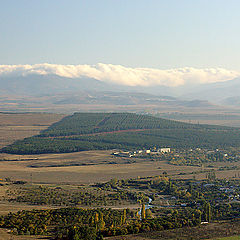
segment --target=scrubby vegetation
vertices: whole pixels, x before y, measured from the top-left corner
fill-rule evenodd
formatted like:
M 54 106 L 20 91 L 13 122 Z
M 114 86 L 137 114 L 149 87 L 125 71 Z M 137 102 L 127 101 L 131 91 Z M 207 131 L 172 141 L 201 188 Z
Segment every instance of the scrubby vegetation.
M 51 187 L 39 185 L 15 185 L 8 189 L 6 200 L 10 202 L 26 203 L 33 205 L 42 205 L 65 206 L 106 206 L 113 206 L 127 204 L 134 204 L 148 201 L 148 198 L 143 192 L 129 191 L 126 189 L 120 189 L 116 188 L 114 184 L 115 180 L 112 180 L 109 188 L 101 188 L 101 186 L 87 188 L 85 187 Z

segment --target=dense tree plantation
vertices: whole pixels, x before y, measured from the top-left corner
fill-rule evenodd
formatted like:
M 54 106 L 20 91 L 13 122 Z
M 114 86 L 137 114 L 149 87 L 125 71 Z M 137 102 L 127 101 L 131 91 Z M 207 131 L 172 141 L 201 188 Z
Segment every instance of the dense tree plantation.
M 75 113 L 74 115 L 65 117 L 60 121 L 55 123 L 46 130 L 42 131 L 40 135 L 17 141 L 11 145 L 0 150 L 7 153 L 26 154 L 55 153 L 64 153 L 91 150 L 124 149 L 131 150 L 141 148 L 166 147 L 179 148 L 199 147 L 212 149 L 213 148 L 222 147 L 222 148 L 231 146 L 236 147 L 240 146 L 240 130 L 235 128 L 207 125 L 190 124 L 158 118 L 150 116 L 127 113 Z
M 225 127 L 204 126 L 193 124 L 189 124 L 181 122 L 158 118 L 152 116 L 146 115 L 139 115 L 131 113 L 75 113 L 74 115 L 68 116 L 64 118 L 60 121 L 54 124 L 40 134 L 40 136 L 68 136 L 75 135 L 96 133 L 116 131 L 122 130 L 135 129 L 176 129 L 180 128 L 193 129 L 206 128 L 229 129 Z

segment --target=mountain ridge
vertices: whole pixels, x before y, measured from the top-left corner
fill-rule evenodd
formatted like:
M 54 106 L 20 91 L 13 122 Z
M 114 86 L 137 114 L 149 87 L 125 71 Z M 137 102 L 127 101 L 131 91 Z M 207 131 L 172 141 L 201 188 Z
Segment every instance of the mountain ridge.
M 236 107 L 240 104 L 235 104 L 234 100 L 239 96 L 240 82 L 240 78 L 236 78 L 230 81 L 207 84 L 199 84 L 175 87 L 157 86 L 127 86 L 104 82 L 93 78 L 67 78 L 52 74 L 43 75 L 39 74 L 31 74 L 24 76 L 0 76 L 1 91 L 0 89 L 2 104 L 5 100 L 9 105 L 9 101 L 17 104 L 34 103 L 38 101 L 44 104 L 44 98 L 48 99 L 49 103 L 56 104 L 94 104 L 98 103 L 103 104 L 131 105 L 136 104 L 172 104 L 190 107 L 208 107 L 212 105 L 211 103 L 219 105 L 226 105 Z

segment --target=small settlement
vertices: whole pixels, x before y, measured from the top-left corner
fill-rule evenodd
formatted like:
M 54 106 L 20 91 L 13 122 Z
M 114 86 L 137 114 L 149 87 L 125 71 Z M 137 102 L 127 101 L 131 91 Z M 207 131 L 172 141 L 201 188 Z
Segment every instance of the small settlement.
M 134 157 L 146 154 L 154 155 L 159 154 L 170 153 L 171 151 L 171 149 L 169 148 L 161 148 L 157 149 L 147 149 L 143 150 L 129 151 L 117 151 L 112 153 L 112 155 L 122 157 Z

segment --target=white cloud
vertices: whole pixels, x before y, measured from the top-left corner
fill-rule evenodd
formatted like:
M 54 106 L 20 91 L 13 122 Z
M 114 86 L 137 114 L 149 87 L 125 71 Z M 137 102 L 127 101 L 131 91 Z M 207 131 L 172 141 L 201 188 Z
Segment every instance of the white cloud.
M 16 76 L 23 76 L 31 74 L 55 74 L 63 77 L 74 78 L 86 77 L 93 78 L 101 81 L 123 85 L 134 86 L 152 86 L 156 85 L 173 86 L 177 86 L 189 84 L 210 83 L 226 81 L 240 76 L 240 72 L 219 68 L 212 68 L 200 69 L 188 67 L 165 70 L 149 68 L 130 68 L 119 65 L 105 64 L 100 63 L 96 65 L 64 65 L 50 64 L 44 63 L 46 64 L 24 65 L 0 65 L 0 77 L 9 75 Z

